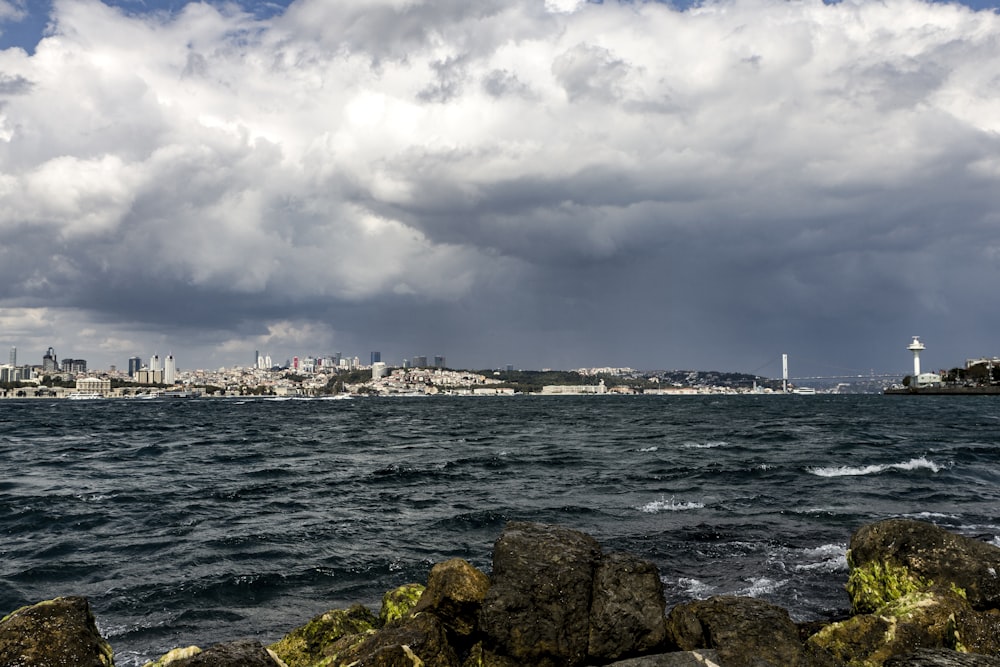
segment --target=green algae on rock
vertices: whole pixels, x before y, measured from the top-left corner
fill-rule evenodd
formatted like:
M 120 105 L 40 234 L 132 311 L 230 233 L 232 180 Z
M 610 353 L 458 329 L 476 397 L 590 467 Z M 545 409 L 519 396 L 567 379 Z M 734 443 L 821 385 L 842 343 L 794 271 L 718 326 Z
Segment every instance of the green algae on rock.
M 418 602 L 425 589 L 424 585 L 416 583 L 405 584 L 385 593 L 382 598 L 379 619 L 381 625 L 387 625 L 408 615 Z
M 335 663 L 337 655 L 345 646 L 349 647 L 359 643 L 379 626 L 378 620 L 371 611 L 362 605 L 355 605 L 346 610 L 332 610 L 316 616 L 305 625 L 291 631 L 280 640 L 269 647 L 276 655 L 290 667 L 325 667 Z
M 915 592 L 927 589 L 934 582 L 926 581 L 915 575 L 906 567 L 886 561 L 871 561 L 860 566 L 854 566 L 848 554 L 848 561 L 851 567 L 846 588 L 852 603 L 852 610 L 857 614 L 872 613 L 889 603 Z
M 100 634 L 87 600 L 82 597 L 60 597 L 18 609 L 0 620 L 0 665 L 7 667 L 32 667 L 40 665 L 71 665 L 75 667 L 114 667 L 113 652 L 109 644 Z

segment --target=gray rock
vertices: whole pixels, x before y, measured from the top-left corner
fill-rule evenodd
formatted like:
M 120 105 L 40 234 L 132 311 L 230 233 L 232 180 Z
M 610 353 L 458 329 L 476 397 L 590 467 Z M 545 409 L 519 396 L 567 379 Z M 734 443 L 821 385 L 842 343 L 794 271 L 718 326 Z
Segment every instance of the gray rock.
M 174 661 L 168 663 L 169 667 L 280 667 L 279 663 L 275 660 L 261 643 L 255 640 L 245 639 L 217 644 L 190 657 Z
M 505 528 L 494 547 L 492 584 L 484 599 L 481 617 L 481 627 L 491 648 L 524 666 L 549 667 L 572 667 L 586 661 L 589 641 L 589 620 L 594 574 L 601 556 L 600 546 L 592 537 L 580 532 L 559 527 L 533 523 L 511 522 Z
M 434 615 L 423 613 L 404 618 L 379 630 L 354 647 L 342 653 L 332 664 L 337 666 L 364 667 L 412 667 L 419 665 L 442 667 L 458 667 L 461 662 L 449 643 L 444 626 Z
M 19 609 L 0 620 L 0 665 L 7 667 L 113 667 L 112 649 L 99 633 L 87 600 L 82 597 L 62 597 Z
M 483 601 L 490 586 L 489 578 L 466 561 L 458 558 L 434 565 L 429 575 L 427 587 L 414 609 L 415 613 L 426 612 L 431 613 L 438 617 L 448 630 L 456 637 L 462 639 L 470 637 L 478 627 L 478 620 Z
M 666 605 L 659 573 L 655 565 L 630 554 L 613 552 L 602 559 L 595 574 L 590 619 L 589 658 L 604 661 L 651 653 L 661 646 L 666 638 Z
M 702 650 L 700 651 L 678 652 L 651 655 L 619 661 L 610 664 L 606 667 L 722 667 L 717 651 L 711 650 Z
M 668 637 L 682 650 L 691 651 L 706 648 L 716 649 L 724 667 L 793 667 L 803 662 L 804 647 L 798 636 L 798 630 L 786 610 L 758 599 L 732 596 L 716 596 L 706 600 L 680 604 L 673 608 L 667 617 Z
M 977 654 L 958 653 L 954 651 L 942 649 L 924 649 L 905 655 L 892 657 L 884 663 L 884 667 L 1000 667 L 1000 657 L 996 657 Z

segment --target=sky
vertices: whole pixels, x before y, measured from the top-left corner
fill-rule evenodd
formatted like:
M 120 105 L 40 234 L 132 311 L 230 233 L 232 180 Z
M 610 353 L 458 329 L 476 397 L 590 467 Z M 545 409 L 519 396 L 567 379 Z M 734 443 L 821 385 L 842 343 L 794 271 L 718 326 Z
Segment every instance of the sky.
M 788 353 L 791 376 L 909 371 L 911 336 L 922 337 L 924 370 L 960 366 L 968 358 L 1000 355 L 1000 17 L 993 5 L 898 0 L 709 0 L 696 4 L 562 0 L 291 0 L 251 3 L 165 0 L 0 0 L 0 346 L 17 346 L 19 363 L 39 363 L 48 346 L 93 368 L 125 367 L 128 357 L 174 354 L 180 369 L 251 365 L 256 350 L 275 359 L 340 353 L 365 359 L 376 349 L 389 364 L 414 356 L 444 355 L 451 367 L 700 369 L 780 374 L 780 355 Z

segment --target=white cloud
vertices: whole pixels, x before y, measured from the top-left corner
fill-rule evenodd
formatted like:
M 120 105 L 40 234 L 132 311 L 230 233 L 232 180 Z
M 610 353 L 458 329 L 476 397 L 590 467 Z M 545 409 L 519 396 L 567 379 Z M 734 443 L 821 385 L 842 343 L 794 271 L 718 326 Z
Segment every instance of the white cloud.
M 735 268 L 782 263 L 782 274 L 764 271 L 761 288 L 786 286 L 801 304 L 827 289 L 829 307 L 847 309 L 858 291 L 814 280 L 817 266 L 850 266 L 866 277 L 916 261 L 961 256 L 955 237 L 976 248 L 992 237 L 990 211 L 996 210 L 1000 61 L 1000 19 L 994 13 L 912 0 L 826 4 L 772 0 L 711 1 L 684 13 L 662 3 L 500 2 L 467 3 L 404 1 L 338 3 L 298 0 L 283 14 L 261 22 L 229 6 L 192 2 L 176 15 L 127 15 L 96 0 L 56 0 L 53 31 L 31 56 L 17 50 L 0 51 L 0 222 L 12 254 L 58 254 L 59 271 L 25 271 L 25 264 L 7 263 L 8 298 L 61 298 L 101 310 L 123 289 L 163 289 L 218 302 L 219 329 L 227 309 L 233 329 L 251 320 L 284 321 L 287 303 L 329 307 L 382 299 L 445 304 L 496 298 L 501 291 L 549 293 L 545 285 L 567 285 L 598 261 L 616 285 L 642 266 L 709 263 L 725 284 Z M 700 300 L 723 302 L 732 290 L 705 284 Z M 953 283 L 938 284 L 934 303 L 948 303 Z M 937 213 L 957 211 L 943 232 Z

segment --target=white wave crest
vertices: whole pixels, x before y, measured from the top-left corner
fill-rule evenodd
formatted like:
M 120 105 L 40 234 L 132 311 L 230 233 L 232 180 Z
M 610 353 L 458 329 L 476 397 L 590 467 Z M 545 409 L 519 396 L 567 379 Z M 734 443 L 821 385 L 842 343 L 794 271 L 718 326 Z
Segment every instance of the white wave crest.
M 662 498 L 659 500 L 650 502 L 636 509 L 646 513 L 658 513 L 664 511 L 680 511 L 704 508 L 704 504 L 695 502 L 677 502 L 673 496 L 669 499 Z
M 692 442 L 685 442 L 682 446 L 686 448 L 703 449 L 709 449 L 713 448 L 724 447 L 729 444 L 725 441 L 709 441 L 704 443 Z
M 806 472 L 823 477 L 860 476 L 866 475 L 879 474 L 888 470 L 899 470 L 910 471 L 925 469 L 935 473 L 941 470 L 941 466 L 924 457 L 920 457 L 902 463 L 859 466 L 819 467 L 808 468 Z
M 658 446 L 649 446 L 651 447 L 641 448 L 636 451 L 643 452 L 654 452 L 658 450 Z
M 714 587 L 699 580 L 694 578 L 680 577 L 677 581 L 677 585 L 687 594 L 696 599 L 708 598 L 714 591 Z
M 763 577 L 750 580 L 748 587 L 739 590 L 737 594 L 750 597 L 758 597 L 769 594 L 788 583 L 788 580 L 775 580 Z

